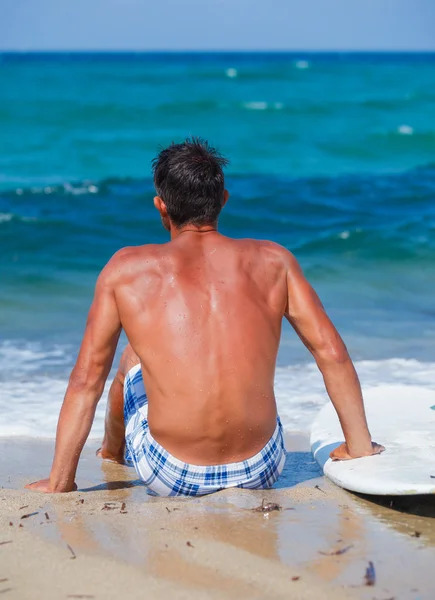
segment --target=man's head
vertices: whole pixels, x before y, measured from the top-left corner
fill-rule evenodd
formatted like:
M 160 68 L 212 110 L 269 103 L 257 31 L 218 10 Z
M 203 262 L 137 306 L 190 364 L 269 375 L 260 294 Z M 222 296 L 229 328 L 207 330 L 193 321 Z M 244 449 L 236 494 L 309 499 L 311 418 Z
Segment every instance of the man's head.
M 197 226 L 216 224 L 220 212 L 229 196 L 225 189 L 223 168 L 228 164 L 227 160 L 216 150 L 205 141 L 198 138 L 190 138 L 180 144 L 173 144 L 160 152 L 153 162 L 154 182 L 157 195 L 154 200 L 154 204 L 159 211 L 165 227 L 170 231 L 170 224 L 177 228 L 190 224 Z

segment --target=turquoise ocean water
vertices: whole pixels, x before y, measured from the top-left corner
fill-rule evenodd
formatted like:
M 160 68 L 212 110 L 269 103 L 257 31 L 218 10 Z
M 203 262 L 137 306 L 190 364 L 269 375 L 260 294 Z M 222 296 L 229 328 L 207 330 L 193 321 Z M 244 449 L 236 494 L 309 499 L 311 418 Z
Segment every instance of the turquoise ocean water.
M 221 217 L 221 232 L 237 237 L 269 238 L 294 251 L 350 349 L 366 388 L 382 385 L 392 394 L 395 386 L 435 387 L 435 54 L 222 54 L 0 54 L 0 434 L 53 435 L 58 409 L 78 347 L 97 274 L 113 253 L 122 246 L 167 240 L 152 204 L 153 192 L 150 161 L 162 146 L 192 134 L 209 139 L 231 160 L 226 179 L 231 198 Z M 289 327 L 285 328 L 276 383 L 278 401 L 287 429 L 306 430 L 318 407 L 326 400 L 321 382 L 309 356 Z M 101 407 L 93 433 L 101 434 Z

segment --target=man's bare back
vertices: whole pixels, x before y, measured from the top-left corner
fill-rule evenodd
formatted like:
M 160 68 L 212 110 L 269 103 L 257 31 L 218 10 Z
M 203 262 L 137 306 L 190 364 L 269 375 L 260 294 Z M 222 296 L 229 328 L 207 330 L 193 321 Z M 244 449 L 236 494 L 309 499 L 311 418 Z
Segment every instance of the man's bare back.
M 99 275 L 79 355 L 71 376 L 59 419 L 55 455 L 50 477 L 27 487 L 44 492 L 65 492 L 75 489 L 75 475 L 80 455 L 90 431 L 95 411 L 112 364 L 121 331 L 125 331 L 129 341 L 126 362 L 140 362 L 148 403 L 147 421 L 142 425 L 172 461 L 176 477 L 171 485 L 162 485 L 171 494 L 180 492 L 177 460 L 184 464 L 182 478 L 188 465 L 213 466 L 237 464 L 257 456 L 274 440 L 274 459 L 270 453 L 255 462 L 259 475 L 252 479 L 249 467 L 245 473 L 247 486 L 268 487 L 278 477 L 283 465 L 282 433 L 278 425 L 273 385 L 282 321 L 285 316 L 313 356 L 324 378 L 326 389 L 338 413 L 346 442 L 332 453 L 333 459 L 347 459 L 379 453 L 384 448 L 371 442 L 365 416 L 360 384 L 345 345 L 292 254 L 284 248 L 271 242 L 231 239 L 217 233 L 217 218 L 229 196 L 224 187 L 223 167 L 226 161 L 212 148 L 197 139 L 162 150 L 154 165 L 154 176 L 157 193 L 154 203 L 171 238 L 170 243 L 127 248 L 117 252 Z M 125 436 L 123 383 L 127 368 L 123 364 L 110 389 L 102 457 L 122 461 L 124 457 Z M 187 483 L 181 493 L 204 493 L 221 488 L 221 469 L 215 471 L 217 486 L 208 486 L 210 470 L 205 470 L 202 492 L 195 483 Z M 164 466 L 165 462 L 151 468 L 152 480 Z M 237 472 L 228 485 L 244 485 Z M 197 474 L 193 466 L 192 481 L 196 482 Z
M 272 243 L 252 240 L 233 240 L 213 231 L 204 232 L 187 230 L 165 245 L 125 249 L 120 260 L 126 264 L 120 269 L 115 291 L 121 322 L 133 349 L 139 358 L 149 401 L 148 416 L 151 433 L 173 456 L 194 464 L 214 464 L 244 460 L 259 451 L 270 438 L 276 426 L 276 407 L 273 387 L 275 366 L 281 330 L 281 325 L 287 302 L 286 266 L 282 248 Z

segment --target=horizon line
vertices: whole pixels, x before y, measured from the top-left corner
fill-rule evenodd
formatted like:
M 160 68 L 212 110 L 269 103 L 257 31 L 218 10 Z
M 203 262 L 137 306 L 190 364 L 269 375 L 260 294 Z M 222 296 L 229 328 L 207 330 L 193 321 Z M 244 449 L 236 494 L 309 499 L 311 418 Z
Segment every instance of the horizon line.
M 172 54 L 187 53 L 192 54 L 201 53 L 205 54 L 224 53 L 253 53 L 297 54 L 299 53 L 314 54 L 393 54 L 397 53 L 406 54 L 435 54 L 435 49 L 402 49 L 398 48 L 394 49 L 107 49 L 0 49 L 0 54 L 104 54 L 158 54 L 163 53 Z

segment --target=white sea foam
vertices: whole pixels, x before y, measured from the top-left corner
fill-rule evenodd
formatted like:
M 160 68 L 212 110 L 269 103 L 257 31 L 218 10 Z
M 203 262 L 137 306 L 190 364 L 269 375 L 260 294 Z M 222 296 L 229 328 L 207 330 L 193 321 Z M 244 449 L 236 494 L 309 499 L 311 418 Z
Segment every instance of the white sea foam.
M 402 125 L 398 127 L 398 130 L 399 134 L 404 135 L 413 135 L 414 131 L 414 130 L 411 126 L 407 125 Z
M 88 184 L 84 183 L 82 185 L 78 184 L 72 184 L 68 182 L 64 182 L 62 186 L 64 193 L 74 195 L 72 196 L 88 194 L 88 192 L 95 193 L 99 190 L 96 186 L 90 185 L 88 188 Z M 94 188 L 96 189 L 89 189 Z
M 54 437 L 58 416 L 74 357 L 71 347 L 54 347 L 47 351 L 37 344 L 17 345 L 6 343 L 0 346 L 0 436 Z M 314 363 L 277 368 L 275 386 L 278 408 L 285 430 L 309 433 L 311 424 L 317 412 L 328 400 L 322 377 Z M 406 394 L 408 389 L 411 403 L 419 389 L 423 395 L 429 390 L 433 393 L 435 406 L 435 363 L 425 363 L 415 360 L 392 359 L 379 361 L 359 361 L 356 365 L 366 395 L 382 386 L 382 394 L 395 397 L 399 390 Z M 91 437 L 100 439 L 103 434 L 105 408 L 110 381 L 109 380 L 97 410 Z
M 249 101 L 251 102 L 246 102 L 242 105 L 245 109 L 252 110 L 261 110 L 261 111 L 270 109 L 275 110 L 282 110 L 284 107 L 284 103 L 280 102 L 276 102 L 270 103 L 263 101 Z
M 2 223 L 6 223 L 14 219 L 18 221 L 25 222 L 33 222 L 39 220 L 35 217 L 21 216 L 15 214 L 9 213 L 0 213 L 0 224 Z
M 63 346 L 55 345 L 47 349 L 38 343 L 24 343 L 18 344 L 7 341 L 0 344 L 0 387 L 2 380 L 12 376 L 12 373 L 18 369 L 20 374 L 25 377 L 32 374 L 44 372 L 51 368 L 67 367 L 72 365 L 73 358 L 71 346 L 67 345 Z
M 0 381 L 0 436 L 22 436 L 40 438 L 54 438 L 60 409 L 67 385 L 67 378 L 57 378 L 36 376 L 22 380 L 14 380 Z M 109 381 L 102 399 L 97 408 L 94 424 L 91 433 L 91 437 L 102 437 L 104 426 L 104 416 L 108 390 L 111 382 Z
M 309 62 L 304 60 L 300 60 L 295 63 L 296 68 L 299 69 L 303 70 L 304 69 L 308 69 L 310 66 Z
M 249 110 L 267 110 L 268 107 L 268 103 L 263 101 L 250 101 L 252 102 L 247 102 L 243 104 L 244 108 L 248 109 Z
M 226 71 L 226 73 L 227 77 L 232 78 L 236 78 L 238 75 L 238 73 L 236 69 L 234 68 L 228 68 Z

